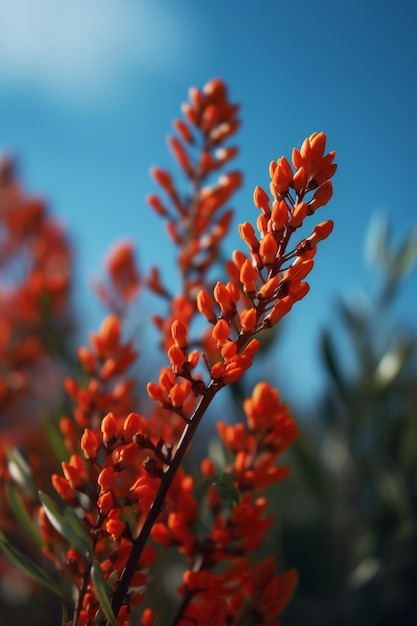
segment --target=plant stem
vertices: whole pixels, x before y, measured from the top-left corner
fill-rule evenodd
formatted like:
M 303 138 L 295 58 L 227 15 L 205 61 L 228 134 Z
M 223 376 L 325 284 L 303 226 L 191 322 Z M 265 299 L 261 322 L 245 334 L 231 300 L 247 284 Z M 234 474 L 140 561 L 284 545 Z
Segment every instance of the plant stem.
M 82 586 L 79 592 L 73 616 L 72 623 L 74 626 L 78 626 L 79 615 L 82 607 L 83 601 L 89 581 L 90 577 L 91 567 L 91 563 L 88 563 L 84 572 Z
M 184 595 L 182 600 L 177 609 L 172 622 L 172 626 L 176 626 L 180 621 L 183 617 L 190 603 L 194 597 L 197 591 L 188 590 Z M 193 570 L 195 572 L 199 572 L 206 568 L 206 555 L 200 556 L 198 562 L 194 565 Z
M 151 506 L 143 526 L 138 536 L 134 542 L 131 551 L 121 578 L 115 591 L 112 604 L 114 614 L 117 615 L 122 605 L 127 593 L 131 579 L 136 569 L 138 562 L 154 525 L 161 511 L 167 494 L 175 476 L 181 464 L 190 443 L 202 418 L 213 399 L 220 388 L 220 386 L 211 381 L 205 390 L 191 418 L 189 423 L 185 426 L 174 457 L 162 480 L 155 498 Z M 106 626 L 111 626 L 108 622 Z

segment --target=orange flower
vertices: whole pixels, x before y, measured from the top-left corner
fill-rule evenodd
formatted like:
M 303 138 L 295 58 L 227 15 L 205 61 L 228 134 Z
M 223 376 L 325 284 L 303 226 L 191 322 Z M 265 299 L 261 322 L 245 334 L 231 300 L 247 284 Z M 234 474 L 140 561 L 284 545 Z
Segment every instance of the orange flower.
M 105 492 L 110 491 L 114 484 L 115 480 L 115 476 L 113 467 L 104 467 L 100 473 L 97 478 L 97 483 L 101 488 Z
M 215 286 L 213 291 L 215 299 L 219 306 L 221 310 L 222 315 L 226 318 L 231 317 L 235 314 L 236 309 L 235 304 L 228 289 L 226 287 L 222 282 L 218 281 Z
M 254 191 L 254 202 L 255 206 L 261 209 L 264 215 L 268 218 L 271 216 L 270 201 L 268 196 L 266 193 L 261 187 L 257 186 Z
M 63 499 L 72 503 L 77 503 L 78 501 L 73 488 L 70 483 L 67 479 L 55 474 L 53 474 L 51 478 L 52 485 L 56 491 Z
M 230 329 L 229 325 L 225 319 L 220 319 L 215 325 L 212 330 L 212 335 L 217 343 L 218 347 L 220 347 L 228 340 L 230 333 Z
M 126 528 L 124 522 L 117 517 L 113 518 L 114 517 L 108 517 L 105 523 L 105 528 L 108 534 L 112 536 L 112 538 L 116 540 L 125 532 Z
M 92 459 L 96 458 L 96 456 L 99 445 L 97 438 L 93 432 L 87 428 L 86 428 L 81 439 L 81 448 L 84 453 L 85 459 Z
M 70 463 L 62 462 L 62 467 L 65 477 L 72 488 L 78 490 L 83 490 L 85 485 L 85 474 L 84 467 L 80 467 L 78 463 L 74 462 L 75 456 L 70 458 Z
M 118 427 L 117 422 L 113 414 L 114 413 L 108 413 L 103 419 L 101 423 L 101 431 L 103 435 L 103 439 L 104 443 L 109 443 L 113 441 L 117 437 L 118 431 Z

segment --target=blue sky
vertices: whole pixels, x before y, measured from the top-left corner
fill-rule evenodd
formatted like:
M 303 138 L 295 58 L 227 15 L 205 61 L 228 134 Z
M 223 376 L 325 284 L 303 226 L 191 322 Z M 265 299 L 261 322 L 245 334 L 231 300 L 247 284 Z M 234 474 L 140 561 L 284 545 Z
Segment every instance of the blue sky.
M 215 75 L 227 81 L 231 99 L 241 104 L 242 129 L 237 141 L 241 149 L 237 164 L 244 172 L 246 182 L 234 201 L 236 223 L 257 217 L 251 195 L 256 184 L 268 188 L 268 162 L 290 152 L 314 131 L 326 131 L 329 149 L 336 149 L 339 169 L 334 181 L 335 197 L 317 220 L 334 218 L 336 231 L 320 248 L 308 298 L 294 309 L 286 327 L 277 366 L 277 383 L 306 400 L 320 388 L 317 354 L 318 329 L 331 322 L 337 297 L 356 298 L 356 287 L 370 288 L 363 259 L 363 244 L 371 215 L 382 209 L 391 216 L 395 234 L 400 238 L 417 222 L 413 189 L 417 168 L 417 127 L 416 42 L 417 4 L 413 1 L 275 0 L 209 0 L 2 0 L 0 7 L 0 151 L 16 154 L 27 190 L 46 195 L 55 214 L 65 223 L 77 249 L 78 305 L 85 321 L 85 332 L 98 326 L 102 313 L 89 288 L 89 280 L 100 273 L 102 260 L 113 242 L 127 236 L 136 242 L 143 271 L 160 259 L 169 272 L 171 260 L 161 223 L 144 204 L 146 194 L 156 190 L 149 176 L 150 165 L 172 166 L 165 139 L 191 85 L 201 86 Z M 408 280 L 398 317 L 406 323 L 415 324 L 416 272 Z M 230 250 L 242 244 L 234 234 L 227 240 Z

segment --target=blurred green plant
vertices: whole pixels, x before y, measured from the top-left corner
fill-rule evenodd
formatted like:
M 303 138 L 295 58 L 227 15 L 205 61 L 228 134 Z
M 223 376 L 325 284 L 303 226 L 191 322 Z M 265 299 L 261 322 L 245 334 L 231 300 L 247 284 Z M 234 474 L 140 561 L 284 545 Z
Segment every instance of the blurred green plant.
M 369 291 L 339 302 L 332 327 L 324 330 L 321 337 L 321 353 L 327 378 L 322 400 L 308 420 L 298 441 L 292 449 L 293 477 L 280 489 L 276 511 L 286 511 L 281 528 L 281 541 L 286 558 L 299 569 L 299 587 L 284 616 L 286 626 L 308 622 L 310 626 L 411 626 L 417 623 L 417 598 L 415 592 L 417 575 L 417 329 L 407 327 L 396 319 L 395 307 L 408 273 L 415 267 L 417 259 L 417 229 L 411 230 L 399 244 L 394 242 L 389 218 L 377 217 L 371 223 L 365 248 L 373 285 Z M 282 506 L 289 501 L 293 506 Z

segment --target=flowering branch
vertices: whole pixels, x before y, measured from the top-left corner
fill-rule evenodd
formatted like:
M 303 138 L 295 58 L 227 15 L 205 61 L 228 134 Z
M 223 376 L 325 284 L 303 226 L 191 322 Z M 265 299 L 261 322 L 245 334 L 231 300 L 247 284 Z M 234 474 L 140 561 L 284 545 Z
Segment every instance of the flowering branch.
M 157 520 L 165 501 L 168 492 L 201 420 L 218 390 L 212 382 L 207 388 L 188 423 L 185 427 L 173 460 L 164 474 L 157 492 L 141 531 L 136 540 L 134 542 L 125 569 L 115 592 L 113 600 L 113 610 L 116 616 L 120 608 L 122 603 L 127 593 L 131 578 L 154 525 Z
M 336 171 L 333 151 L 325 155 L 325 133 L 313 133 L 292 156 L 292 165 L 284 156 L 270 164 L 270 195 L 257 186 L 253 202 L 259 210 L 255 229 L 249 221 L 238 226 L 248 252 L 236 251 L 225 266 L 229 281 L 210 282 L 221 245 L 231 223 L 232 211 L 225 206 L 241 183 L 241 173 L 233 171 L 216 176 L 237 155 L 237 148 L 226 144 L 239 128 L 238 107 L 229 103 L 225 84 L 216 78 L 202 89 L 190 89 L 190 101 L 182 107 L 186 119 L 173 122 L 177 134 L 167 140 L 177 162 L 191 189 L 183 198 L 169 172 L 156 167 L 151 171 L 167 200 L 155 194 L 148 197 L 149 205 L 166 221 L 169 235 L 177 247 L 182 289 L 175 296 L 163 284 L 159 270 L 153 267 L 146 285 L 167 304 L 166 316 L 153 316 L 169 363 L 160 370 L 158 382 L 149 381 L 146 392 L 155 405 L 147 418 L 136 412 L 135 383 L 127 371 L 137 357 L 131 341 L 123 340 L 124 312 L 143 286 L 130 243 L 124 242 L 113 251 L 108 264 L 108 281 L 95 286 L 111 313 L 77 354 L 84 373 L 81 382 L 70 376 L 64 384 L 75 405 L 71 416 L 61 417 L 60 430 L 69 457 L 61 463 L 63 475 L 53 474 L 52 485 L 65 504 L 63 510 L 42 491 L 39 521 L 43 551 L 72 582 L 77 597 L 71 626 L 127 625 L 136 606 L 142 605 L 141 626 L 153 626 L 155 614 L 145 601 L 150 569 L 156 558 L 154 544 L 176 548 L 186 562 L 174 624 L 237 626 L 249 619 L 272 626 L 288 600 L 297 578 L 293 570 L 276 575 L 276 562 L 271 556 L 259 563 L 249 559 L 262 542 L 272 520 L 266 516 L 267 499 L 260 493 L 286 476 L 289 469 L 276 464 L 297 435 L 297 428 L 277 390 L 260 381 L 243 405 L 247 423 L 232 425 L 218 421 L 217 430 L 231 461 L 224 468 L 217 468 L 211 459 L 204 459 L 200 469 L 206 485 L 207 508 L 203 531 L 197 529 L 204 512 L 194 496 L 194 477 L 185 474 L 183 462 L 197 429 L 219 390 L 239 380 L 250 367 L 259 348 L 258 335 L 274 326 L 310 290 L 306 278 L 313 267 L 317 244 L 329 235 L 334 224 L 329 220 L 315 226 L 310 236 L 293 241 L 295 232 L 333 195 L 330 179 Z

